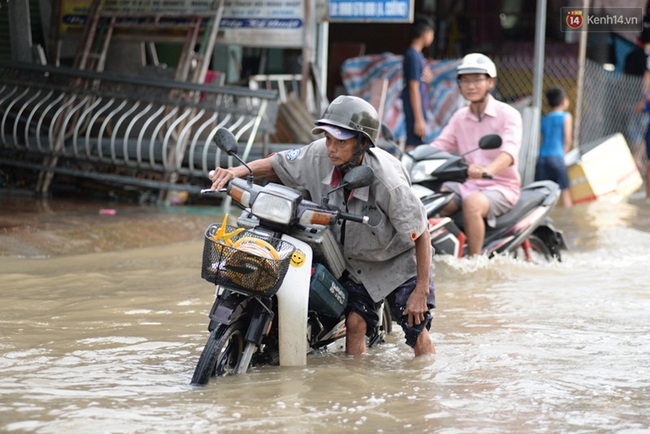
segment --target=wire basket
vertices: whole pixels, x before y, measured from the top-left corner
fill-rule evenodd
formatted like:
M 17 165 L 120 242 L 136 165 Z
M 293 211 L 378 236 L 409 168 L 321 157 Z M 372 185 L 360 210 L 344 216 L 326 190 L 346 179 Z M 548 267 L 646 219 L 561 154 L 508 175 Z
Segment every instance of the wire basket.
M 295 248 L 292 244 L 277 238 L 265 237 L 252 231 L 244 231 L 232 237 L 228 246 L 224 241 L 215 240 L 215 234 L 221 225 L 213 224 L 207 228 L 205 235 L 201 277 L 206 280 L 217 285 L 221 285 L 248 295 L 259 296 L 270 296 L 276 293 L 280 286 L 288 269 Z M 236 231 L 237 227 L 227 226 L 226 232 Z

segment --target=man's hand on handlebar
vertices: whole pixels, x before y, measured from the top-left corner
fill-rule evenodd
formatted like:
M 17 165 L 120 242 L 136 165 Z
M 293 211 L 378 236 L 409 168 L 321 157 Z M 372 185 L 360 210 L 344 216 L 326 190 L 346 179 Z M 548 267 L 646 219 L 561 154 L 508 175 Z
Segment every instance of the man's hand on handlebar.
M 219 191 L 225 188 L 228 182 L 236 176 L 231 169 L 220 168 L 210 171 L 209 178 L 212 182 L 211 191 Z
M 493 175 L 488 172 L 486 168 L 480 165 L 472 164 L 468 169 L 468 178 L 473 179 L 492 179 Z

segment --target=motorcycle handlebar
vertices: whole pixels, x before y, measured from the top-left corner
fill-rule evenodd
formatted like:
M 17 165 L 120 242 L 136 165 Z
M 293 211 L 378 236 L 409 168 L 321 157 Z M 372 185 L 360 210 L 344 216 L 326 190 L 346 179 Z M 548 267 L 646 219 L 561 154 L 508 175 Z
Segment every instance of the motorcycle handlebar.
M 212 194 L 223 193 L 227 193 L 227 188 L 223 188 L 219 190 L 203 189 L 201 189 L 200 194 L 203 195 Z
M 340 211 L 338 214 L 338 218 L 344 220 L 361 223 L 364 224 L 368 224 L 369 220 L 369 216 L 363 216 L 344 212 Z M 219 190 L 203 189 L 200 191 L 201 195 L 206 195 L 222 193 L 227 193 L 227 188 L 223 188 Z
M 493 175 L 489 173 L 484 172 L 481 174 L 481 178 L 486 179 L 493 179 Z M 468 180 L 470 178 L 469 173 L 469 168 L 468 166 L 465 170 L 465 175 Z
M 354 214 L 344 212 L 340 212 L 339 215 L 340 218 L 346 220 L 354 222 L 356 222 L 364 224 L 368 224 L 369 222 L 369 217 L 367 216 L 362 216 Z

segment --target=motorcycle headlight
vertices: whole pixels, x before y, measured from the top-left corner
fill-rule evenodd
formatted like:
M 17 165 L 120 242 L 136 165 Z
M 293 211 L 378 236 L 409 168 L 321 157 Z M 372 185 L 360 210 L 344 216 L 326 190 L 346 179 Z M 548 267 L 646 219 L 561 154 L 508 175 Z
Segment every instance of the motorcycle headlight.
M 263 192 L 260 192 L 257 197 L 251 208 L 252 213 L 260 219 L 274 222 L 282 224 L 289 224 L 294 216 L 294 203 L 292 200 Z
M 436 178 L 431 175 L 446 161 L 442 160 L 423 160 L 425 161 L 420 161 L 414 164 L 411 170 L 411 182 L 416 183 Z

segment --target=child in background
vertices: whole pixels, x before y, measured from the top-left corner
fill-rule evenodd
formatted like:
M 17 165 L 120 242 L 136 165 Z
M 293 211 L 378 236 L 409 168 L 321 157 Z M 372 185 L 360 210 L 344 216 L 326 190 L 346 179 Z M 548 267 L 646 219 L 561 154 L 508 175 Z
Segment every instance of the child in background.
M 646 177 L 645 181 L 646 191 L 646 198 L 650 200 L 650 122 L 647 128 L 645 136 L 646 148 L 647 163 L 646 168 Z M 643 112 L 650 113 L 650 91 L 645 94 L 645 99 L 641 101 L 637 104 L 634 111 L 638 113 Z
M 404 85 L 401 96 L 402 100 L 406 126 L 406 150 L 412 149 L 416 146 L 423 144 L 426 136 L 426 108 L 428 104 L 428 86 L 433 77 L 430 70 L 425 67 L 425 59 L 422 51 L 430 46 L 434 39 L 434 29 L 432 20 L 425 16 L 417 15 L 411 27 L 411 43 L 404 56 L 403 63 L 403 81 Z
M 541 123 L 541 144 L 536 169 L 535 180 L 551 180 L 557 183 L 561 189 L 561 199 L 563 206 L 570 208 L 573 204 L 569 189 L 569 184 L 567 168 L 564 161 L 564 155 L 571 150 L 573 142 L 572 137 L 573 124 L 571 114 L 567 112 L 569 105 L 569 100 L 562 88 L 552 86 L 546 93 L 548 103 L 552 111 L 543 117 Z

